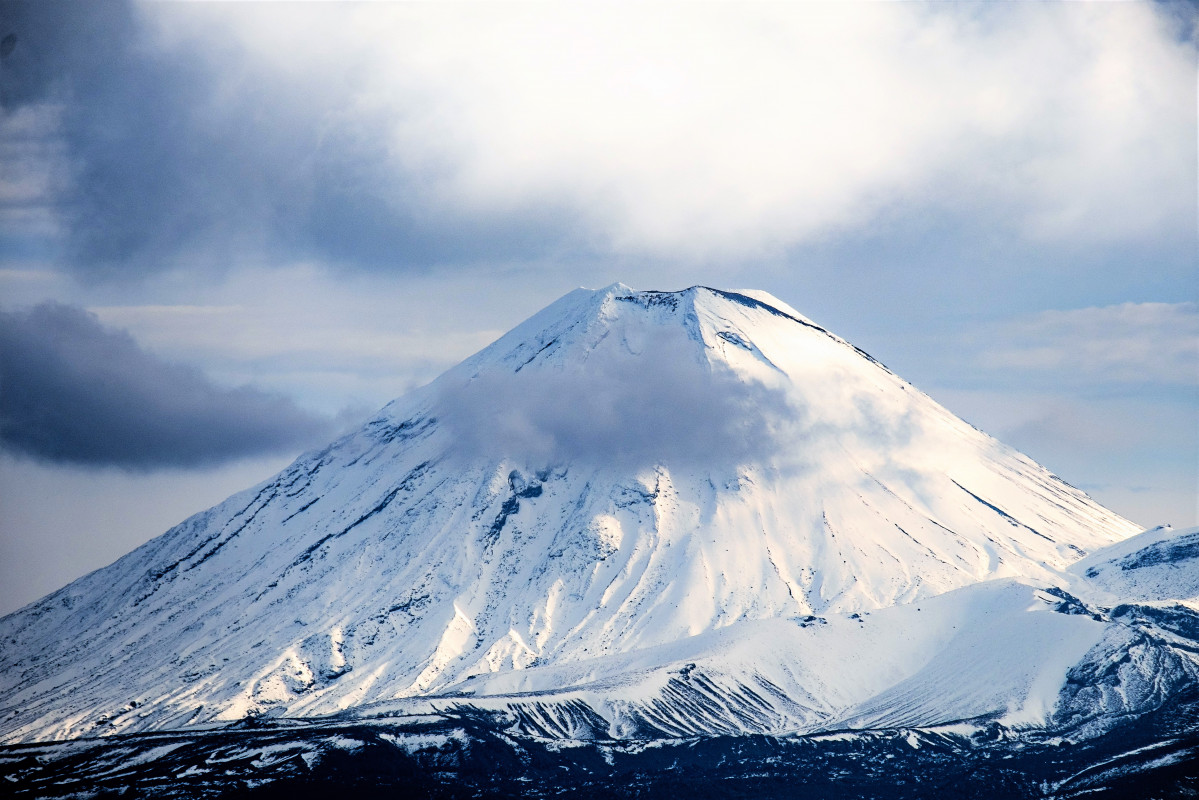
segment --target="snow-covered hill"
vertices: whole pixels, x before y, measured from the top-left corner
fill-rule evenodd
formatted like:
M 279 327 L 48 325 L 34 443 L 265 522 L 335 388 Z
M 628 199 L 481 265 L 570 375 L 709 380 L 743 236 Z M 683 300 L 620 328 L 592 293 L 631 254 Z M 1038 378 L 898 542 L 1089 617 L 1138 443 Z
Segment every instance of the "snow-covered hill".
M 670 294 L 616 287 L 572 292 L 434 382 L 392 403 L 357 432 L 299 459 L 275 478 L 183 523 L 118 561 L 0 621 L 0 737 L 11 742 L 213 724 L 261 715 L 314 716 L 352 710 L 468 705 L 502 710 L 531 733 L 624 736 L 934 724 L 979 717 L 1025 722 L 1051 714 L 1066 673 L 1099 647 L 1118 647 L 1107 612 L 1057 613 L 1065 598 L 1043 590 L 1080 581 L 1108 594 L 1126 589 L 1109 558 L 1067 575 L 1067 566 L 1137 530 L 1033 462 L 966 424 L 863 353 L 768 295 L 695 288 Z
M 1088 592 L 1099 602 L 1183 603 L 1199 611 L 1199 529 L 1175 531 L 1168 526 L 1161 526 L 1104 549 L 1070 565 L 1069 572 L 1081 579 L 1079 592 Z

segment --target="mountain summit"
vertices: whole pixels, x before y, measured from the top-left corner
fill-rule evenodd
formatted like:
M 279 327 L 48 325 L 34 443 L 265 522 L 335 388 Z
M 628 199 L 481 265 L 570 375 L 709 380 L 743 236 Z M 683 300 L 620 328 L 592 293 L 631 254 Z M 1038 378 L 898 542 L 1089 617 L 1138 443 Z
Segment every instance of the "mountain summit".
M 945 625 L 964 606 L 946 593 L 992 580 L 987 609 L 1027 609 L 1032 586 L 1054 584 L 1069 564 L 1138 530 L 1030 460 L 957 418 L 867 355 L 765 293 L 692 288 L 677 292 L 641 292 L 620 285 L 568 294 L 427 386 L 393 402 L 356 432 L 298 459 L 276 477 L 182 523 L 112 564 L 0 621 L 0 737 L 10 742 L 186 727 L 265 715 L 304 717 L 406 702 L 593 685 L 619 693 L 629 674 L 687 660 L 689 653 L 733 652 L 745 642 L 825 623 L 873 630 L 873 641 L 920 649 L 913 605 L 871 622 L 869 613 L 923 600 Z M 832 719 L 867 699 L 842 686 L 803 682 L 800 668 L 781 664 L 767 682 L 780 692 L 764 727 Z M 881 671 L 852 691 L 881 691 L 913 674 L 928 657 L 881 658 Z M 1089 633 L 1062 647 L 1075 658 L 1098 640 Z M 885 719 L 887 707 L 858 706 L 855 719 Z M 602 723 L 613 736 L 633 717 L 612 713 Z M 563 732 L 575 724 L 565 711 L 543 723 Z M 846 640 L 820 634 L 832 660 Z M 653 678 L 650 693 L 668 691 L 670 678 Z

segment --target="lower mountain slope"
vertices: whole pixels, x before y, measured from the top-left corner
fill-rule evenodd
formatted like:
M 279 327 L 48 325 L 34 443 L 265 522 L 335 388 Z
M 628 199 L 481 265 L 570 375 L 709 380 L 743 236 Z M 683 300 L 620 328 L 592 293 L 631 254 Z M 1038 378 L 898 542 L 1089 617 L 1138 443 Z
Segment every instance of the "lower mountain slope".
M 812 734 L 855 729 L 933 728 L 976 731 L 995 724 L 1017 730 L 1050 730 L 1079 740 L 1100 734 L 1122 720 L 1152 713 L 1199 691 L 1199 594 L 1187 593 L 1199 574 L 1199 555 L 1184 546 L 1199 536 L 1199 528 L 1177 533 L 1157 529 L 1095 553 L 1084 572 L 1124 566 L 1131 602 L 1100 606 L 1093 597 L 1111 598 L 1104 587 L 1069 573 L 1039 587 L 1011 579 L 992 580 L 916 602 L 870 612 L 744 622 L 659 647 L 567 664 L 472 676 L 442 694 L 360 707 L 340 717 L 368 718 L 391 715 L 486 713 L 513 733 L 550 738 L 611 740 L 668 739 L 720 734 Z M 1137 593 L 1169 591 L 1155 572 L 1135 573 L 1165 547 L 1175 555 L 1152 566 L 1170 570 L 1179 589 L 1168 599 L 1137 603 Z
M 129 792 L 148 797 L 321 797 L 349 790 L 362 797 L 413 798 L 598 796 L 652 798 L 816 797 L 891 800 L 949 795 L 965 798 L 1183 798 L 1199 792 L 1199 619 L 1193 594 L 1166 599 L 1165 569 L 1187 587 L 1199 571 L 1199 559 L 1185 544 L 1199 536 L 1196 528 L 1176 534 L 1156 529 L 1097 553 L 1056 585 L 1038 589 L 1008 578 L 988 581 L 908 606 L 822 619 L 749 621 L 670 645 L 576 665 L 538 668 L 480 677 L 441 697 L 362 707 L 327 718 L 246 720 L 223 726 L 0 747 L 0 778 L 13 797 L 89 798 Z M 1110 569 L 1120 569 L 1131 594 L 1155 593 L 1157 599 L 1108 607 L 1088 604 L 1062 587 L 1088 594 L 1110 591 Z

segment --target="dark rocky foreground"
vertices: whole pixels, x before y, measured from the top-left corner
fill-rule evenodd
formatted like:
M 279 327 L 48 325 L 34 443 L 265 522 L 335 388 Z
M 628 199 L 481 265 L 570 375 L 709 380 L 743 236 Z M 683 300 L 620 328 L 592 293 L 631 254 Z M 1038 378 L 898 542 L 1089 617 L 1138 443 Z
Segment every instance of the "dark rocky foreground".
M 508 735 L 494 720 L 481 716 L 309 723 L 283 721 L 246 723 L 215 730 L 144 734 L 0 748 L 0 794 L 16 797 L 61 798 L 153 797 L 172 798 L 243 797 L 256 799 L 317 797 L 404 798 L 546 797 L 697 798 L 1199 798 L 1199 735 L 1192 703 L 1174 704 L 1149 718 L 1127 721 L 1103 735 L 1079 744 L 1062 743 L 1041 735 L 1016 735 L 996 725 L 972 738 L 915 730 L 858 731 L 818 736 L 746 736 L 646 742 L 565 742 Z

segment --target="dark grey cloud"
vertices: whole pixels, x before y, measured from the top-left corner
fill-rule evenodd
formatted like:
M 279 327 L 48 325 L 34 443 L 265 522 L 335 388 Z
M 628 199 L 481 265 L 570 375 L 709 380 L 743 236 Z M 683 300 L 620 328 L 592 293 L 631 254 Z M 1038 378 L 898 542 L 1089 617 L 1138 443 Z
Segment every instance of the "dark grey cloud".
M 147 33 L 141 13 L 128 2 L 40 1 L 5 3 L 0 35 L 12 44 L 0 75 L 0 99 L 6 112 L 40 105 L 54 105 L 71 174 L 70 188 L 56 198 L 66 240 L 59 249 L 68 265 L 83 277 L 135 277 L 169 267 L 214 269 L 248 261 L 316 258 L 353 267 L 413 269 L 488 259 L 527 258 L 551 253 L 572 225 L 561 213 L 545 209 L 473 214 L 430 214 L 423 208 L 422 177 L 388 165 L 387 126 L 346 111 L 355 87 L 353 52 L 330 62 L 346 89 L 341 93 L 315 91 L 302 81 L 288 81 L 256 68 L 234 37 L 203 36 L 162 46 Z
M 523 460 L 531 464 L 579 463 L 628 466 L 704 464 L 710 466 L 768 459 L 795 442 L 803 421 L 801 412 L 788 403 L 785 392 L 697 360 L 695 344 L 664 330 L 637 356 L 613 347 L 593 350 L 583 362 L 567 364 L 560 368 L 531 366 L 516 372 L 486 371 L 464 385 L 448 381 L 442 387 L 437 414 L 456 437 L 461 455 Z
M 215 386 L 198 370 L 164 361 L 142 350 L 128 333 L 105 328 L 94 316 L 77 307 L 48 303 L 23 312 L 0 312 L 0 447 L 46 461 L 142 469 L 217 463 L 246 456 L 295 450 L 333 433 L 331 423 L 297 408 L 290 400 L 247 387 L 228 389 Z

